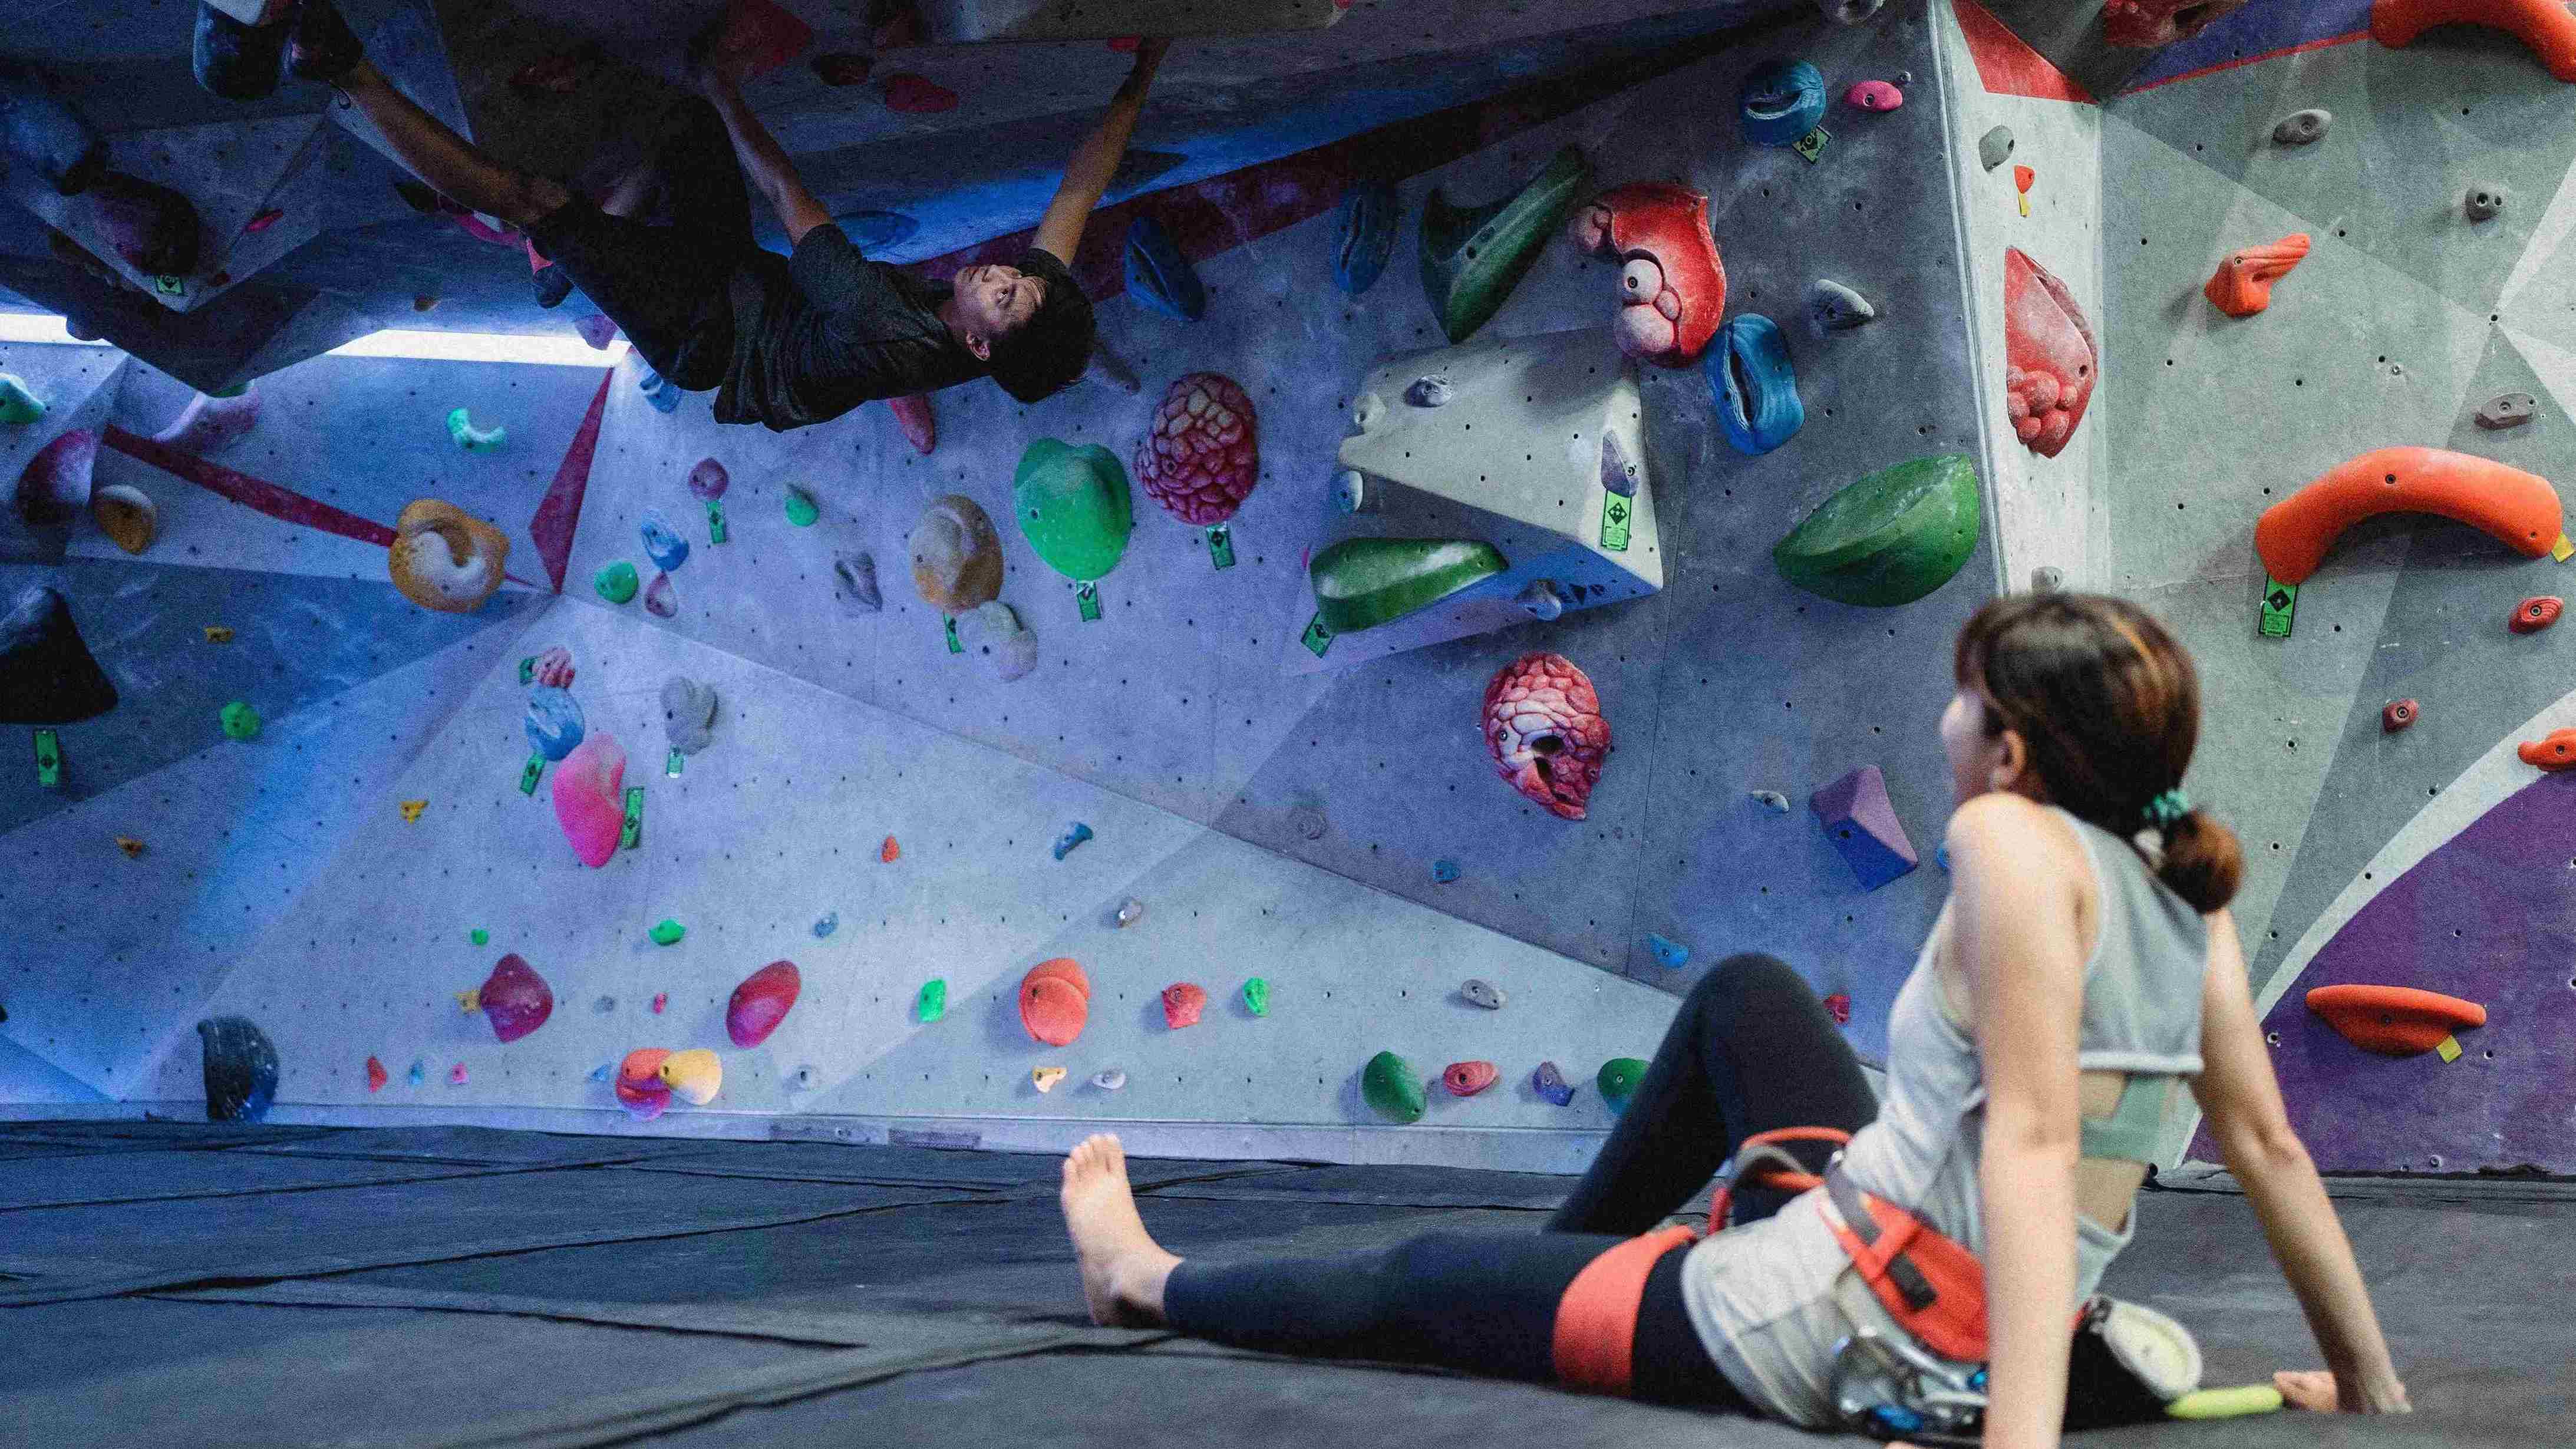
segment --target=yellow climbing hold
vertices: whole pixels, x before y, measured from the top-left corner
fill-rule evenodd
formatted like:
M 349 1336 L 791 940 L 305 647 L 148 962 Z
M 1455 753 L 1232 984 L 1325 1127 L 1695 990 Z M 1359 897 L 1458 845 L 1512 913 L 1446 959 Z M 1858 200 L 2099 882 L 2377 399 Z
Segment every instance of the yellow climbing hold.
M 461 1011 L 465 1013 L 475 1013 L 480 1007 L 478 988 L 455 993 Z
M 234 638 L 234 630 L 231 626 L 213 625 L 202 626 L 206 643 L 223 644 L 232 642 Z
M 2278 1389 L 2267 1383 L 2197 1390 L 2173 1401 L 2166 1406 L 2167 1416 L 2184 1419 L 2217 1419 L 2276 1412 L 2283 1408 L 2284 1400 Z
M 429 801 L 422 799 L 405 800 L 398 802 L 402 816 L 406 823 L 416 823 Z
M 1050 1092 L 1067 1074 L 1067 1068 L 1060 1066 L 1043 1066 L 1032 1069 L 1032 1082 L 1040 1093 Z
M 718 1094 L 723 1074 L 720 1060 L 713 1051 L 701 1048 L 675 1052 L 665 1059 L 658 1070 L 659 1079 L 677 1095 L 693 1105 L 704 1105 Z

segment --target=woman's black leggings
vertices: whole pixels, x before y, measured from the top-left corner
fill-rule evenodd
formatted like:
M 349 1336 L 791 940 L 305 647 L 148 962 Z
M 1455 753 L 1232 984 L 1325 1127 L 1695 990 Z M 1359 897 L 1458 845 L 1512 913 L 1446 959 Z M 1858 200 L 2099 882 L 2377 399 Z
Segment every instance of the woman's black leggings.
M 1178 1266 L 1165 1287 L 1165 1315 L 1173 1327 L 1194 1336 L 1275 1352 L 1426 1363 L 1537 1382 L 1554 1382 L 1553 1335 L 1557 1308 L 1567 1286 L 1596 1256 L 1653 1227 L 1703 1192 L 1744 1136 L 1778 1127 L 1817 1125 L 1856 1130 L 1874 1118 L 1878 1105 L 1840 1031 L 1812 988 L 1784 963 L 1762 955 L 1738 955 L 1715 966 L 1691 989 L 1632 1099 L 1581 1183 L 1540 1233 L 1432 1230 L 1385 1249 L 1334 1256 Z M 1633 1396 L 1652 1402 L 1742 1408 L 1746 1403 L 1710 1359 L 1683 1308 L 1680 1292 L 1681 1249 L 1660 1258 L 1646 1284 L 1633 1350 Z M 1739 1202 L 1738 1221 L 1767 1216 L 1786 1200 L 1777 1193 L 1747 1192 Z M 1799 1142 L 1783 1145 L 1811 1169 L 1821 1171 L 1831 1145 Z

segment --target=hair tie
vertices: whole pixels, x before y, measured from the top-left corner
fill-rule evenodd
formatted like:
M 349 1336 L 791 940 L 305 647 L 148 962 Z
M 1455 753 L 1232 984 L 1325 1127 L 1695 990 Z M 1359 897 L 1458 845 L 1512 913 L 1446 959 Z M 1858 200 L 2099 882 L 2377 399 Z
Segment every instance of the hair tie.
M 2192 811 L 2194 807 L 2179 786 L 2159 794 L 2150 800 L 2142 811 L 2143 818 L 2160 830 L 2166 829 Z

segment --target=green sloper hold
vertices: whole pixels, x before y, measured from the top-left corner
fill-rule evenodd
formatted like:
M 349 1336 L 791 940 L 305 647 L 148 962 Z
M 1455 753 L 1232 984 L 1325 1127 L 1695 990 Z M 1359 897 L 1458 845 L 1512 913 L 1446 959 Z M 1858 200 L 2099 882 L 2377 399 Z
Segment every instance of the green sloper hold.
M 637 571 L 629 561 L 618 560 L 598 570 L 594 576 L 594 588 L 605 601 L 621 605 L 632 600 L 637 593 L 639 582 Z
M 1265 978 L 1255 977 L 1247 979 L 1242 988 L 1243 999 L 1248 1010 L 1256 1017 L 1266 1017 L 1269 1009 L 1269 985 Z
M 1933 592 L 1957 573 L 1974 551 L 1982 529 L 1979 484 L 1970 458 L 1951 454 L 1912 460 L 1870 475 L 1836 492 L 1772 549 L 1775 566 L 1786 581 L 1823 597 L 1854 605 L 1885 607 L 1906 604 Z
M 1351 538 L 1316 554 L 1310 565 L 1310 577 L 1323 621 L 1336 633 L 1349 633 L 1388 623 L 1507 570 L 1509 565 L 1497 549 L 1482 541 Z
M 1023 531 L 1038 556 L 1056 571 L 1079 583 L 1097 580 L 1111 571 L 1121 558 L 1133 527 L 1130 485 L 1125 469 L 1114 454 L 1101 445 L 1072 446 L 1051 438 L 1041 438 L 1029 445 L 1014 475 L 1014 510 Z
M 1609 1059 L 1599 1070 L 1596 1081 L 1599 1091 L 1615 1112 L 1623 1112 L 1646 1072 L 1648 1065 L 1646 1061 L 1631 1057 Z
M 946 983 L 943 978 L 934 978 L 924 984 L 919 993 L 916 1013 L 918 1020 L 924 1023 L 936 1022 L 943 1017 L 946 1009 Z
M 219 721 L 224 734 L 237 741 L 247 741 L 256 738 L 261 732 L 264 722 L 256 709 L 244 701 L 234 701 L 223 706 L 219 712 Z
M 673 919 L 666 918 L 650 928 L 650 937 L 657 945 L 668 946 L 678 943 L 686 935 L 686 928 L 680 923 Z
M 1451 205 L 1436 187 L 1424 207 L 1420 227 L 1421 268 L 1426 294 L 1450 343 L 1461 343 L 1492 318 L 1574 206 L 1585 185 L 1588 169 L 1580 149 L 1567 145 L 1519 194 L 1484 206 L 1464 209 Z
M 784 510 L 787 520 L 795 527 L 809 527 L 819 519 L 819 507 L 817 502 L 807 490 L 791 485 L 786 491 L 784 499 Z
M 22 379 L 14 374 L 0 372 L 0 424 L 21 425 L 38 421 L 46 411 L 46 404 L 31 393 Z
M 1362 1092 L 1368 1105 L 1382 1114 L 1405 1123 L 1416 1122 L 1423 1114 L 1426 1106 L 1421 1074 L 1403 1059 L 1390 1051 L 1378 1053 L 1367 1064 L 1363 1075 Z

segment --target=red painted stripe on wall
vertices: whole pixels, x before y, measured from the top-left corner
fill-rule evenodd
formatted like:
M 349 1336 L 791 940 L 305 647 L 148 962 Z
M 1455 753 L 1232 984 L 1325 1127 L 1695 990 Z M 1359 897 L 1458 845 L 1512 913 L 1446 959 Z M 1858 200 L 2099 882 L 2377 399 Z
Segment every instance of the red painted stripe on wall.
M 1954 10 L 1985 89 L 1991 94 L 2092 104 L 2095 98 L 2019 37 L 1975 0 L 1953 0 Z
M 566 566 L 594 461 L 609 387 L 616 374 L 613 369 L 606 372 L 550 486 L 531 519 L 529 531 L 555 592 L 561 593 Z
M 393 528 L 198 456 L 109 425 L 102 430 L 103 443 L 241 505 L 285 522 L 388 548 L 395 539 Z

